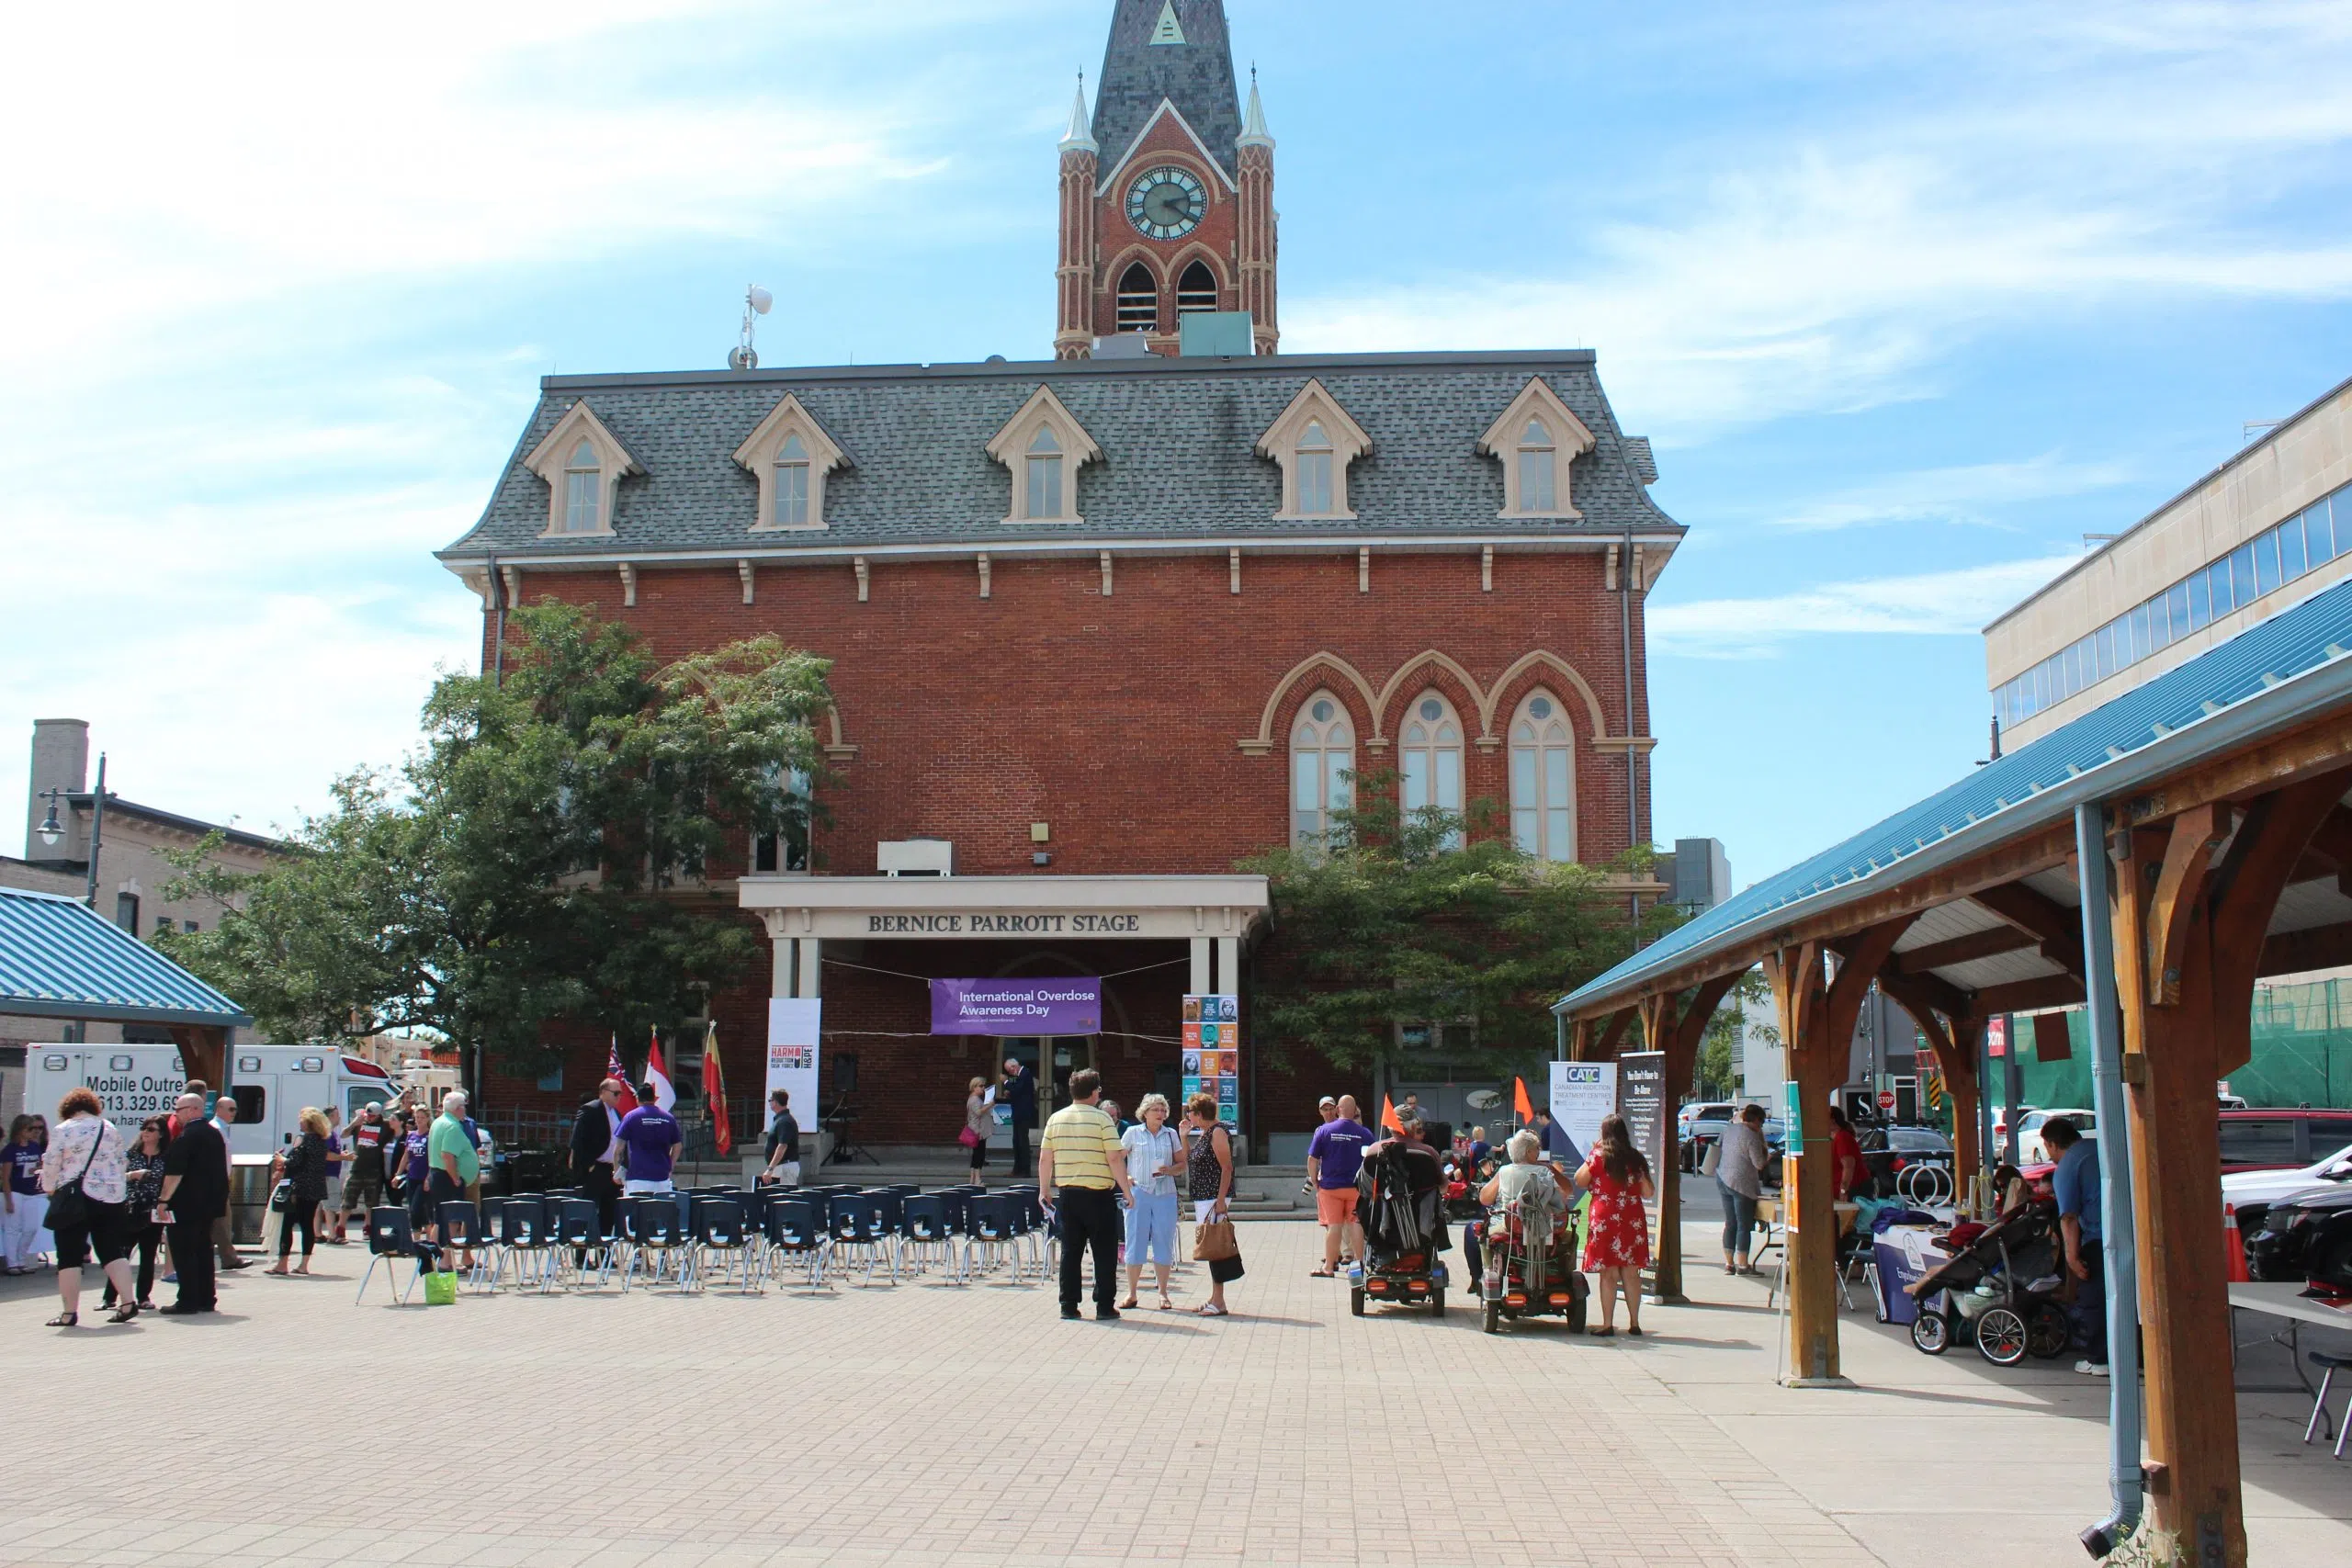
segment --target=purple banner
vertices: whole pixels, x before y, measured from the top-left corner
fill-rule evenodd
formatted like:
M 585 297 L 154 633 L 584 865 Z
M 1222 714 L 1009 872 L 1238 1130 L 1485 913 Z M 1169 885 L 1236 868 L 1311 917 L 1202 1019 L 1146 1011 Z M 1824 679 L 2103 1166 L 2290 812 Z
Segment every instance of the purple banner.
M 1073 1035 L 1099 1033 L 1101 1026 L 1101 983 L 1098 977 L 990 978 L 931 979 L 932 1032 L 939 1034 L 1024 1035 Z

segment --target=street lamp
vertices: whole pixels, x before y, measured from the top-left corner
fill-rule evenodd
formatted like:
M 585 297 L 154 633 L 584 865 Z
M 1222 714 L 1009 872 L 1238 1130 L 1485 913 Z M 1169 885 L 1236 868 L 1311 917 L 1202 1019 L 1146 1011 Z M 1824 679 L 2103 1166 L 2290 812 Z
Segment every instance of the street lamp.
M 58 817 L 57 801 L 65 793 L 61 789 L 53 788 L 40 794 L 50 803 L 47 814 L 36 830 L 43 845 L 53 847 L 60 842 L 64 831 Z

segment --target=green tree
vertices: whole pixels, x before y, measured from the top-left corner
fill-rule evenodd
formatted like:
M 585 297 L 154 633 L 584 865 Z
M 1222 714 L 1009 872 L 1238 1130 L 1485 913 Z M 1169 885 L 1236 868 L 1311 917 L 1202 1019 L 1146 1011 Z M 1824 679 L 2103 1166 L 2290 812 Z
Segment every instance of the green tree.
M 1499 815 L 1491 802 L 1475 802 L 1466 814 L 1400 810 L 1393 772 L 1359 780 L 1356 808 L 1341 813 L 1318 844 L 1272 851 L 1243 863 L 1269 877 L 1274 943 L 1255 978 L 1256 1037 L 1270 1061 L 1283 1065 L 1292 1048 L 1306 1048 L 1342 1068 L 1368 1068 L 1394 1056 L 1398 1024 L 1440 1024 L 1448 1061 L 1500 1064 L 1551 1050 L 1556 1036 L 1548 1006 L 1563 993 L 1625 956 L 1631 948 L 1621 896 L 1605 892 L 1596 867 L 1538 862 L 1494 829 Z
M 1702 1098 L 1726 1099 L 1737 1093 L 1740 1082 L 1739 1041 L 1759 1011 L 1768 1017 L 1772 1005 L 1770 988 L 1760 969 L 1750 969 L 1726 995 L 1705 1028 L 1698 1055 L 1695 1089 Z M 1755 1024 L 1753 1033 L 1769 1045 L 1779 1043 L 1778 1027 L 1767 1023 Z
M 422 744 L 397 770 L 363 770 L 337 782 L 331 809 L 301 825 L 288 860 L 255 875 L 233 875 L 185 858 L 180 889 L 202 889 L 238 907 L 207 931 L 162 938 L 172 955 L 243 1003 L 270 1038 L 324 1041 L 388 1030 L 424 1031 L 505 1064 L 538 1066 L 543 1022 L 571 1017 L 633 1039 L 686 1014 L 757 958 L 763 944 L 702 878 L 750 833 L 805 833 L 819 752 L 813 722 L 828 707 L 827 662 L 762 637 L 662 667 L 627 629 L 552 602 L 516 610 L 503 681 L 460 673 L 440 679 L 424 707 Z

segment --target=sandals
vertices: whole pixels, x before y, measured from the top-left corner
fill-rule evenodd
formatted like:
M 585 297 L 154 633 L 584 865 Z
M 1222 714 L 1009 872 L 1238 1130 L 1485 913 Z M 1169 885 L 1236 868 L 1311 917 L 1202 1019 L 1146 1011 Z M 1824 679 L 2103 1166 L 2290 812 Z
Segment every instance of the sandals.
M 1136 1309 L 1138 1304 L 1137 1299 L 1131 1294 L 1127 1299 L 1117 1303 L 1116 1310 L 1125 1311 Z
M 1174 1304 L 1170 1297 L 1164 1293 L 1159 1296 L 1155 1310 L 1165 1312 L 1174 1310 Z
M 1611 1326 L 1603 1326 L 1593 1328 L 1589 1331 L 1589 1337 L 1608 1337 L 1615 1336 L 1615 1329 Z
M 1212 1303 L 1204 1303 L 1196 1309 L 1196 1314 L 1204 1316 L 1220 1316 L 1230 1315 L 1227 1309 Z
M 117 1308 L 108 1317 L 107 1321 L 112 1325 L 127 1324 L 134 1320 L 140 1314 L 140 1307 L 134 1303 L 124 1303 Z
M 1628 1336 L 1636 1337 L 1644 1337 L 1644 1330 L 1637 1325 L 1629 1325 L 1625 1331 Z
M 1310 1272 L 1310 1278 L 1324 1279 L 1329 1279 L 1337 1277 L 1335 1271 L 1328 1269 L 1317 1269 Z
M 45 1326 L 52 1328 L 71 1328 L 76 1326 L 78 1320 L 78 1313 L 62 1313 L 46 1322 Z

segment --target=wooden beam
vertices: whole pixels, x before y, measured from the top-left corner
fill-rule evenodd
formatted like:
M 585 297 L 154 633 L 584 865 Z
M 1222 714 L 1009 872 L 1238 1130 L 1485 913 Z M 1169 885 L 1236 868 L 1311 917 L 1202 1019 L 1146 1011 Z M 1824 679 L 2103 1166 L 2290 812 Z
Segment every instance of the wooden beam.
M 1793 1218 L 1787 1236 L 1786 1287 L 1788 1291 L 1791 1381 L 1794 1386 L 1826 1386 L 1840 1383 L 1835 1268 L 1838 1235 L 1834 1213 L 1826 1112 L 1830 1092 L 1843 1077 L 1851 1037 L 1835 1038 L 1831 1027 L 1825 945 L 1817 941 L 1775 953 L 1767 964 L 1788 1050 L 1790 1077 L 1798 1085 L 1796 1124 L 1788 1129 L 1789 1174 L 1783 1183 L 1782 1199 Z
M 2211 869 L 2211 853 L 2228 834 L 2223 808 L 2210 802 L 2177 818 L 2167 834 L 2163 859 L 2154 868 L 2153 887 L 2147 918 L 2148 949 L 2148 995 L 2153 1005 L 2173 1005 L 2178 1000 L 2178 974 L 2191 922 L 2190 912 L 2201 908 L 2206 881 Z
M 1904 975 L 1923 975 L 1940 967 L 1959 964 L 2037 945 L 2036 939 L 2013 926 L 2002 925 L 1895 953 L 1891 963 L 1895 972 Z
M 2336 870 L 2338 889 L 2352 897 L 2352 813 L 2339 806 L 2327 815 L 2314 830 L 2309 843 L 2309 849 L 2333 864 Z
M 1780 927 L 1649 977 L 1639 986 L 1593 998 L 1570 1016 L 1595 1019 L 1626 1007 L 1631 993 L 1688 989 L 1702 980 L 1751 968 L 1782 952 L 1798 953 L 1808 943 L 1841 938 L 1905 914 L 1917 914 L 1973 894 L 1976 888 L 2012 882 L 2032 874 L 2071 864 L 2075 842 L 2070 820 L 2041 829 L 1954 864 L 1903 881 L 1889 874 L 1886 889 L 1849 904 Z
M 2352 762 L 2352 707 L 2346 707 L 2267 739 L 2256 746 L 2168 779 L 2138 795 L 2112 803 L 2122 820 L 2137 825 L 2155 822 L 2205 804 L 2252 797 L 2273 791 L 2309 774 L 2333 771 Z
M 1983 889 L 1969 896 L 1976 904 L 2033 937 L 2042 956 L 2061 965 L 2070 974 L 2080 977 L 2084 970 L 2079 913 L 2019 883 Z
M 2257 968 L 2258 976 L 2264 977 L 2352 964 L 2352 921 L 2267 936 L 2264 941 Z
M 2337 809 L 2345 778 L 2339 773 L 2306 779 L 2253 803 L 2217 875 L 2211 913 L 2213 1034 L 2220 1074 L 2225 1076 L 2244 1066 L 2251 1055 L 2251 995 L 2267 943 L 2267 931 L 2279 897 L 2317 825 Z
M 1979 1136 L 1979 1110 L 1980 1097 L 1979 1065 L 1984 1024 L 1982 1020 L 1951 1018 L 1951 1048 L 1949 1055 L 1939 1053 L 1939 1064 L 1953 1103 L 1953 1139 L 1955 1156 L 1955 1179 L 1963 1197 L 1969 1179 L 1985 1168 Z
M 1740 973 L 1713 978 L 1695 988 L 1678 1011 L 1672 1004 L 1680 998 L 1668 998 L 1669 1005 L 1660 1010 L 1657 1049 L 1665 1054 L 1665 1077 L 1669 1091 L 1677 1095 L 1688 1089 L 1692 1079 L 1698 1050 L 1708 1025 L 1723 1001 L 1740 979 Z M 1663 1302 L 1684 1300 L 1679 1149 L 1669 1146 L 1655 1177 L 1659 1240 L 1653 1256 L 1653 1292 Z
M 1971 1016 L 1985 1021 L 2003 1014 L 2075 1005 L 2085 1001 L 2084 982 L 2073 976 L 2051 976 L 1984 988 L 1972 995 Z
M 1973 1010 L 1972 994 L 1932 975 L 1898 976 L 1883 969 L 1880 977 L 1882 988 L 1907 1009 L 1915 999 L 1918 1005 L 1955 1019 L 1971 1015 Z
M 1620 1051 L 1620 1043 L 1629 1024 L 1634 1021 L 1636 1014 L 1634 1008 L 1623 1008 L 1608 1019 L 1593 1043 L 1591 1060 L 1613 1060 Z

